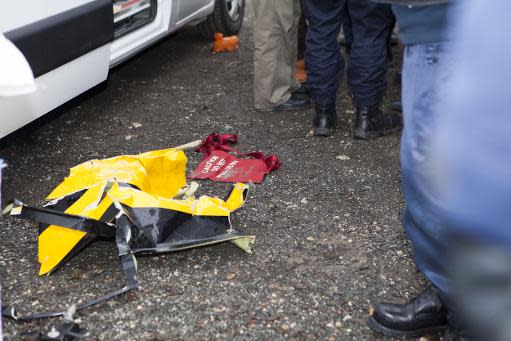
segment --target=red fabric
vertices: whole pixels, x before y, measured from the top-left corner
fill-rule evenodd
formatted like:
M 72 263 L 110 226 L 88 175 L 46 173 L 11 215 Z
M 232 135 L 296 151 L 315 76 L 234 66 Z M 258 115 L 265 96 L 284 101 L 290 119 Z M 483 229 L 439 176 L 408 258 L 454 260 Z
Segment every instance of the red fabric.
M 204 155 L 198 166 L 188 177 L 192 179 L 210 179 L 214 181 L 231 182 L 246 182 L 261 183 L 266 175 L 280 168 L 280 161 L 276 155 L 267 156 L 261 152 L 255 152 L 242 154 L 231 146 L 238 141 L 238 135 L 220 134 L 210 134 L 196 150 Z M 235 153 L 238 157 L 231 154 L 229 152 Z
M 240 152 L 230 146 L 232 144 L 236 144 L 238 141 L 238 135 L 234 134 L 220 134 L 212 133 L 205 138 L 200 146 L 195 149 L 196 153 L 197 152 L 203 153 L 205 157 L 209 156 L 214 150 L 232 151 L 240 155 Z

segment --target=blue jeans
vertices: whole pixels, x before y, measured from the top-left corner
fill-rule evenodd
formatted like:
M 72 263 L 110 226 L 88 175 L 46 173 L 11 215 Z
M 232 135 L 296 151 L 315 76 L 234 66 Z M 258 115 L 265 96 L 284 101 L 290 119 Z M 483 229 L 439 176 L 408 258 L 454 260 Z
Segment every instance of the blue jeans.
M 437 105 L 444 96 L 443 86 L 448 78 L 453 66 L 452 59 L 447 55 L 451 44 L 447 42 L 440 43 L 409 45 L 405 48 L 403 65 L 402 84 L 402 98 L 404 121 L 404 127 L 401 144 L 401 167 L 403 192 L 406 204 L 403 219 L 403 225 L 413 246 L 414 256 L 417 267 L 441 292 L 444 298 L 449 297 L 450 289 L 450 282 L 447 278 L 448 266 L 445 258 L 446 248 L 445 232 L 439 212 L 441 207 L 436 179 L 435 160 L 433 156 L 435 134 L 437 129 L 436 125 L 442 113 L 436 110 Z

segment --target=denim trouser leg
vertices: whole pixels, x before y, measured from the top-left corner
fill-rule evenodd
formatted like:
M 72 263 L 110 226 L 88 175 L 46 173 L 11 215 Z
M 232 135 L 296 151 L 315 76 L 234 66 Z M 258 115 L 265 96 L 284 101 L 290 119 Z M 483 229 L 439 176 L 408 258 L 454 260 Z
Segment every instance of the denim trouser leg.
M 404 117 L 404 126 L 401 145 L 401 164 L 403 192 L 406 204 L 403 220 L 404 227 L 413 246 L 415 262 L 417 266 L 428 279 L 444 294 L 444 298 L 448 296 L 450 283 L 446 277 L 447 263 L 444 257 L 446 244 L 445 235 L 438 211 L 440 207 L 438 192 L 436 188 L 435 165 L 434 159 L 431 154 L 433 147 L 433 136 L 436 132 L 436 124 L 441 113 L 435 110 L 438 103 L 444 94 L 442 90 L 452 68 L 452 63 L 448 55 L 449 43 L 407 45 L 404 54 L 403 70 L 402 97 Z

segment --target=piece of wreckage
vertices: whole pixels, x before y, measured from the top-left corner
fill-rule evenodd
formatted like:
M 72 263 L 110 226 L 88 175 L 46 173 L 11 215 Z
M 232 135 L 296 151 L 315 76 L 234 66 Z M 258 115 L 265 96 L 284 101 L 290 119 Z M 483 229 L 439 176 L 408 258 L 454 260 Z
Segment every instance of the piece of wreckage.
M 124 155 L 102 160 L 92 160 L 71 168 L 69 175 L 46 199 L 50 201 L 42 208 L 31 207 L 18 200 L 12 201 L 3 212 L 13 217 L 25 218 L 39 223 L 38 249 L 39 275 L 48 275 L 97 239 L 116 243 L 126 282 L 124 287 L 76 307 L 76 312 L 139 287 L 135 255 L 141 254 L 152 255 L 226 242 L 231 242 L 250 254 L 256 236 L 233 230 L 229 216 L 245 203 L 249 186 L 243 183 L 235 183 L 229 196 L 225 200 L 205 195 L 195 198 L 194 193 L 198 186 L 197 182 L 186 185 L 186 172 L 187 158 L 182 149 L 199 144 L 193 144 L 135 155 Z M 44 312 L 20 317 L 12 306 L 2 306 L 2 316 L 20 321 L 60 316 L 66 312 Z
M 209 179 L 213 181 L 228 182 L 240 182 L 261 183 L 266 175 L 279 169 L 281 165 L 277 155 L 266 155 L 260 151 L 247 153 L 243 153 L 231 146 L 238 142 L 238 135 L 232 134 L 213 134 L 207 136 L 195 150 L 196 152 L 204 154 L 196 169 L 190 173 L 189 179 Z

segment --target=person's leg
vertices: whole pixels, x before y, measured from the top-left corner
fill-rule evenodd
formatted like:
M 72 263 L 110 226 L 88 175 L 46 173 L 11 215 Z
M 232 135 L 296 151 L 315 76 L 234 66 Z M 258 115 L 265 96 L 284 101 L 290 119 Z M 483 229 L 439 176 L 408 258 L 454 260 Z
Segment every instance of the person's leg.
M 387 44 L 389 39 L 394 16 L 389 5 L 375 3 L 370 0 L 348 0 L 348 9 L 352 25 L 353 42 L 351 47 L 348 65 L 348 85 L 355 102 L 357 111 L 357 118 L 355 126 L 355 137 L 365 139 L 373 138 L 399 131 L 401 127 L 400 117 L 395 114 L 385 114 L 381 112 L 380 107 L 387 85 L 385 78 L 388 62 Z
M 406 205 L 403 220 L 403 224 L 407 234 L 412 243 L 416 265 L 432 284 L 433 288 L 427 290 L 410 303 L 402 305 L 382 304 L 377 305 L 369 324 L 372 329 L 392 336 L 419 336 L 446 328 L 447 324 L 447 312 L 445 306 L 445 298 L 449 296 L 450 286 L 447 276 L 446 247 L 441 219 L 438 187 L 436 182 L 435 163 L 432 153 L 439 112 L 435 108 L 443 92 L 442 86 L 448 81 L 452 66 L 452 61 L 448 54 L 449 42 L 423 45 L 410 45 L 405 48 L 403 67 L 402 96 L 404 115 L 404 127 L 401 144 L 401 168 L 403 192 Z
M 255 21 L 254 36 L 254 107 L 259 110 L 269 110 L 276 109 L 291 99 L 292 92 L 300 87 L 299 83 L 294 78 L 298 48 L 298 24 L 301 13 L 299 0 L 254 0 Z
M 306 41 L 306 47 L 305 58 L 309 73 L 309 81 L 313 97 L 316 103 L 323 105 L 335 103 L 339 81 L 343 67 L 343 60 L 337 39 L 341 26 L 343 9 L 346 0 L 317 1 L 313 0 L 303 0 L 303 12 L 309 24 Z
M 316 111 L 312 122 L 314 134 L 318 136 L 327 136 L 334 133 L 336 118 L 335 106 L 338 86 L 343 66 L 343 59 L 337 39 L 341 28 L 344 7 L 347 0 L 318 1 L 314 0 L 302 0 L 303 11 L 309 25 L 306 42 L 305 60 L 308 70 L 308 84 L 316 104 Z
M 449 55 L 451 43 L 438 43 L 406 47 L 403 74 L 402 94 L 404 115 L 404 127 L 401 144 L 401 166 L 403 193 L 406 204 L 403 221 L 404 227 L 408 236 L 412 243 L 416 265 L 432 284 L 442 292 L 444 297 L 448 296 L 450 284 L 446 277 L 446 266 L 444 257 L 446 248 L 443 231 L 444 227 L 438 214 L 440 207 L 435 160 L 433 153 L 433 141 L 437 128 L 440 113 L 436 108 L 443 95 L 443 88 L 449 80 L 453 66 L 453 62 Z
M 296 62 L 298 58 L 299 46 L 298 38 L 300 27 L 300 18 L 302 17 L 302 13 L 300 0 L 288 0 L 284 1 L 276 1 L 276 7 L 279 17 L 278 22 L 281 22 L 284 29 L 287 29 L 287 34 L 283 35 L 282 47 L 282 59 L 279 63 L 278 68 L 290 69 L 290 72 L 285 74 L 287 75 L 291 93 L 300 88 L 301 84 L 295 78 L 296 66 Z M 293 11 L 288 11 L 290 6 Z
M 348 9 L 350 14 L 352 25 L 352 33 L 354 38 L 348 64 L 348 83 L 357 105 L 364 106 L 370 106 L 379 105 L 383 98 L 387 85 L 385 78 L 388 63 L 387 48 L 387 44 L 391 28 L 393 17 L 391 6 L 375 3 L 370 0 L 348 0 Z
M 511 32 L 511 23 L 508 19 L 511 8 L 511 2 L 507 0 L 494 0 L 489 8 L 485 2 L 477 1 L 462 2 L 451 10 L 449 17 L 455 23 L 452 28 L 456 43 L 452 58 L 456 62 L 448 90 L 444 91 L 440 109 L 442 113 L 435 152 L 444 182 L 441 188 L 445 213 L 443 217 L 448 227 L 444 232 L 449 240 L 451 277 L 453 281 L 454 305 L 448 306 L 450 316 L 455 320 L 454 327 L 456 334 L 473 336 L 473 340 L 511 341 L 511 209 L 511 136 L 509 127 L 511 126 L 509 81 L 511 77 L 511 41 L 507 39 L 493 39 Z

